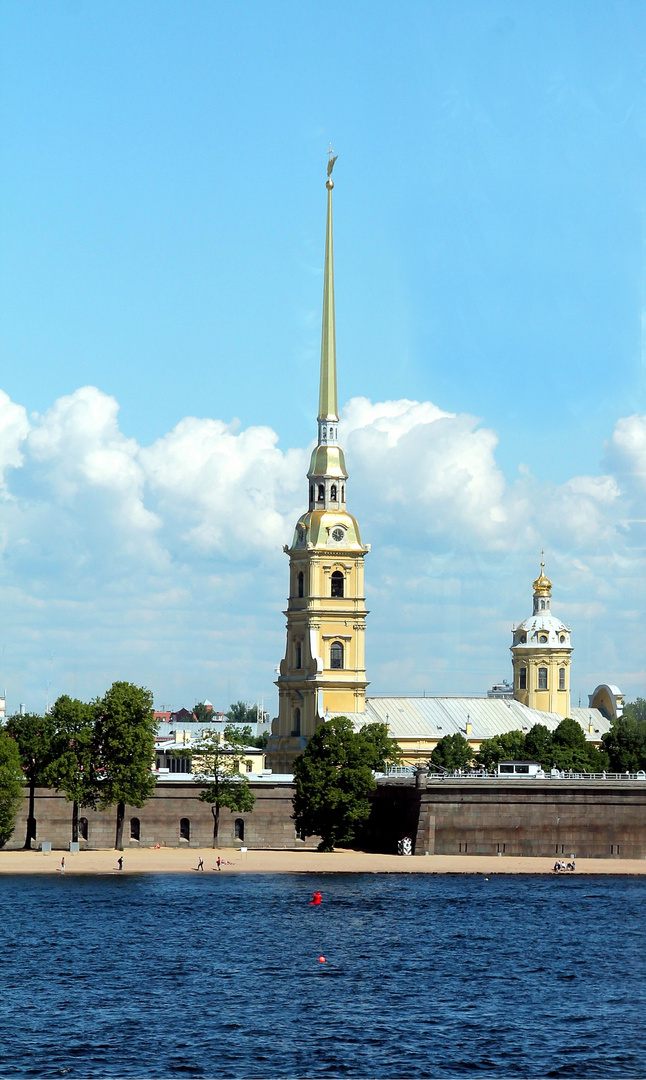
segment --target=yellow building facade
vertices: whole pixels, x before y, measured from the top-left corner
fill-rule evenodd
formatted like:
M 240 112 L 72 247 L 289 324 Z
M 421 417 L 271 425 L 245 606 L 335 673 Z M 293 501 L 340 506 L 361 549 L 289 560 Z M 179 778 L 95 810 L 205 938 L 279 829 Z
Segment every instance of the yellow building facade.
M 276 684 L 279 692 L 279 710 L 266 751 L 267 765 L 275 772 L 291 772 L 294 760 L 328 713 L 365 713 L 366 704 L 365 635 L 364 557 L 370 548 L 362 543 L 357 521 L 346 509 L 348 475 L 344 455 L 338 441 L 338 419 L 335 329 L 332 194 L 332 163 L 328 166 L 327 193 L 327 216 L 317 444 L 312 453 L 308 475 L 308 510 L 298 519 L 290 546 L 285 546 L 290 566 L 286 648 Z
M 551 613 L 551 597 L 552 583 L 544 573 L 544 564 L 542 561 L 540 576 L 533 583 L 533 615 L 512 629 L 513 641 L 511 648 L 513 671 L 513 695 L 516 700 L 529 707 L 544 712 L 556 713 L 564 717 L 571 717 L 570 692 L 571 645 L 569 628 Z

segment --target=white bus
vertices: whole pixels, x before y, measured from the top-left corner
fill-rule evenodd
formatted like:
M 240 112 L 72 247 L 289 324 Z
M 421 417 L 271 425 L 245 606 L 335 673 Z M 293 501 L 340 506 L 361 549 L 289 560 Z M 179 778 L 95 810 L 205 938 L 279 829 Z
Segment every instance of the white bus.
M 498 777 L 506 778 L 544 778 L 545 774 L 541 765 L 534 762 L 517 762 L 506 761 L 498 763 L 497 772 Z

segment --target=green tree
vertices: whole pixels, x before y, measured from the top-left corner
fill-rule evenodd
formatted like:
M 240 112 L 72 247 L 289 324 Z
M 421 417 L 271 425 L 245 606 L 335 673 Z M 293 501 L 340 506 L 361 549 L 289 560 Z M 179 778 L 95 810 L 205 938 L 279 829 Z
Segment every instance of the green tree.
M 594 745 L 588 744 L 582 728 L 577 722 L 570 718 L 564 718 L 554 731 L 552 739 L 552 761 L 556 767 L 563 770 L 600 771 L 607 767 L 608 759 L 606 755 L 602 755 Z
M 53 741 L 54 729 L 51 717 L 28 713 L 24 715 L 14 715 L 7 720 L 5 731 L 15 741 L 18 748 L 24 774 L 29 790 L 29 802 L 26 837 L 24 847 L 29 850 L 36 837 L 35 801 L 35 787 L 47 784 L 47 772 L 51 764 L 53 755 Z
M 255 724 L 259 719 L 257 705 L 249 703 L 240 700 L 235 703 L 232 703 L 225 715 L 232 723 L 247 724 Z
M 293 802 L 295 825 L 301 836 L 320 835 L 319 851 L 332 851 L 336 844 L 347 844 L 353 840 L 358 826 L 367 820 L 371 806 L 369 796 L 377 785 L 372 771 L 381 771 L 390 763 L 399 760 L 400 752 L 396 742 L 390 738 L 386 724 L 367 724 L 357 733 L 346 716 L 337 716 L 321 724 L 294 765 L 295 792 Z
M 634 700 L 636 701 L 626 703 L 623 714 L 624 716 L 643 723 L 646 722 L 646 699 L 639 697 Z
M 86 703 L 63 694 L 54 704 L 51 715 L 54 730 L 52 742 L 53 760 L 47 771 L 47 782 L 58 791 L 63 791 L 68 802 L 72 802 L 72 842 L 78 842 L 79 808 L 96 808 L 98 802 L 100 785 L 98 769 L 99 764 L 96 727 L 97 707 L 95 703 Z
M 4 731 L 0 731 L 0 847 L 4 845 L 10 838 L 14 831 L 16 815 L 23 801 L 24 776 L 20 754 L 17 742 Z
M 608 756 L 610 769 L 617 772 L 635 772 L 646 768 L 646 724 L 629 713 L 614 720 L 611 725 L 610 731 L 602 736 L 603 747 Z
M 472 762 L 475 753 L 468 741 L 460 732 L 453 735 L 447 735 L 440 739 L 430 755 L 431 763 L 449 770 L 464 768 Z
M 153 696 L 148 690 L 119 680 L 96 703 L 97 713 L 96 730 L 100 764 L 99 808 L 103 810 L 116 804 L 117 810 L 115 848 L 122 848 L 125 806 L 143 807 L 155 788 L 155 778 L 151 770 L 153 761 L 155 732 L 156 728 L 153 709 Z
M 209 707 L 202 702 L 199 702 L 194 705 L 193 712 L 196 718 L 197 722 L 206 723 L 212 722 L 214 718 L 213 713 L 213 709 Z
M 535 724 L 528 732 L 525 739 L 525 752 L 528 760 L 535 761 L 541 764 L 544 769 L 551 769 L 553 762 L 553 740 L 552 733 L 545 725 L 539 724 Z
M 521 730 L 514 730 L 483 741 L 476 756 L 476 762 L 488 769 L 495 767 L 501 761 L 520 761 L 525 760 L 526 751 L 525 742 L 525 736 Z
M 245 758 L 245 749 L 248 744 L 245 729 L 239 729 L 232 725 L 226 725 L 222 737 L 219 732 L 206 729 L 192 747 L 196 783 L 206 788 L 199 796 L 200 800 L 211 804 L 214 823 L 213 848 L 218 847 L 220 814 L 221 808 L 225 807 L 237 812 L 250 812 L 253 808 L 256 798 L 250 788 L 247 777 L 239 770 Z

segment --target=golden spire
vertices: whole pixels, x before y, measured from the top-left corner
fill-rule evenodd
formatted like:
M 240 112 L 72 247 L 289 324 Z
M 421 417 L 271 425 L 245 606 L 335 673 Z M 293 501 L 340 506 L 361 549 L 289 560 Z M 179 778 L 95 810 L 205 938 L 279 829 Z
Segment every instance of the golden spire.
M 541 551 L 541 569 L 539 577 L 533 581 L 534 596 L 550 596 L 552 587 L 552 583 L 549 578 L 545 575 L 544 570 L 545 565 L 544 560 L 544 550 Z
M 319 406 L 318 420 L 338 420 L 337 403 L 334 284 L 333 241 L 332 198 L 333 181 L 332 172 L 338 156 L 333 156 L 332 148 L 330 143 L 326 186 L 328 192 L 324 284 Z

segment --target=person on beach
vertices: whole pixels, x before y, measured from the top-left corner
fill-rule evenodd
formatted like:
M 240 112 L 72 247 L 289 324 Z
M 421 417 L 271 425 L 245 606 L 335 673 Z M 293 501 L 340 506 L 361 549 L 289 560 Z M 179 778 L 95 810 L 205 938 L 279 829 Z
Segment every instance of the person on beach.
M 220 856 L 218 856 L 217 861 L 217 867 L 218 871 L 221 871 L 221 860 Z
M 198 857 L 198 861 L 197 870 L 199 871 L 203 871 L 204 869 L 204 865 L 203 860 L 201 856 Z
M 62 857 L 61 862 L 61 873 L 65 874 L 65 857 Z
M 119 871 L 122 871 L 123 867 L 123 860 L 124 862 L 123 856 L 120 856 L 118 860 L 118 867 Z

